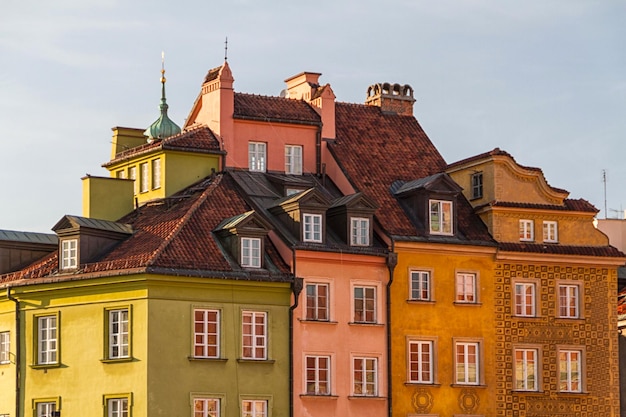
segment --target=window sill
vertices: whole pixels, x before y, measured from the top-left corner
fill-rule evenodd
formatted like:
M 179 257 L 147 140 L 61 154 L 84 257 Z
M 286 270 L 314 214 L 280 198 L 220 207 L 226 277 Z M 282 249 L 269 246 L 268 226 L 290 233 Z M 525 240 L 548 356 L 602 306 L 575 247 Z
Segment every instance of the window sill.
M 59 368 L 62 366 L 61 363 L 53 363 L 49 364 L 33 364 L 29 366 L 33 369 L 40 369 L 45 370 L 53 368 Z
M 103 363 L 121 363 L 132 362 L 134 359 L 131 357 L 125 357 L 123 358 L 115 358 L 101 359 L 100 361 Z
M 454 305 L 463 306 L 482 306 L 482 303 L 480 302 L 464 302 L 454 301 L 453 303 Z
M 534 390 L 512 390 L 514 393 L 522 395 L 524 394 L 529 395 L 534 395 L 532 394 L 539 395 L 544 395 L 545 393 L 544 391 Z
M 303 398 L 320 399 L 335 400 L 339 399 L 337 395 L 325 394 L 300 394 L 300 397 Z
M 339 323 L 337 321 L 323 320 L 302 319 L 301 319 L 297 319 L 301 322 L 304 323 L 327 324 L 335 325 Z
M 263 359 L 254 359 L 242 358 L 238 358 L 237 361 L 239 363 L 257 363 L 270 364 L 274 364 L 275 362 L 275 360 Z
M 379 396 L 373 395 L 351 395 L 347 397 L 350 400 L 385 400 L 388 398 L 386 397 Z
M 371 322 L 349 322 L 348 325 L 353 326 L 365 326 L 380 327 L 384 327 L 384 325 L 383 323 Z
M 456 388 L 484 388 L 482 389 L 489 387 L 485 384 L 467 384 L 453 383 L 455 384 L 450 384 L 451 387 Z
M 407 299 L 406 302 L 410 304 L 418 304 L 429 305 L 433 305 L 437 302 L 434 300 L 427 300 L 411 299 Z
M 227 358 L 209 357 L 200 357 L 188 356 L 188 360 L 190 361 L 205 362 L 221 362 L 225 363 L 229 360 Z
M 418 382 L 408 381 L 403 384 L 406 386 L 416 386 L 414 387 L 421 386 L 440 387 L 441 387 L 441 384 L 440 383 L 432 382 Z
M 532 321 L 543 318 L 540 316 L 533 316 L 515 315 L 515 314 L 511 316 L 512 318 L 520 320 L 531 320 L 533 320 Z
M 555 322 L 558 323 L 567 323 L 580 322 L 584 322 L 586 318 L 582 317 L 564 317 L 558 316 L 555 318 Z

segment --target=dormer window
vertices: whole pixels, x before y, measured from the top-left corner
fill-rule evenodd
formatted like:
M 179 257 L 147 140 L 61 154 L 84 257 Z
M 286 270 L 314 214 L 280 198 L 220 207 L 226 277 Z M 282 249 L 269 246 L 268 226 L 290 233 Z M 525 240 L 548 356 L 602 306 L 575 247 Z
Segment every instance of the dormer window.
M 261 268 L 261 238 L 253 238 L 241 237 L 241 267 Z
M 429 200 L 429 205 L 430 209 L 429 218 L 430 232 L 431 234 L 446 235 L 452 235 L 453 233 L 452 223 L 453 215 L 453 206 L 451 201 L 439 200 Z
M 483 172 L 476 172 L 471 175 L 471 187 L 472 199 L 477 199 L 483 197 Z
M 556 221 L 543 221 L 543 242 L 558 243 L 558 230 Z
M 369 246 L 370 244 L 369 240 L 370 234 L 370 223 L 368 218 L 353 217 L 351 220 L 351 246 Z
M 78 239 L 67 239 L 61 241 L 61 269 L 73 269 L 77 268 L 78 262 Z
M 303 214 L 303 241 L 308 242 L 313 242 L 322 243 L 322 214 Z

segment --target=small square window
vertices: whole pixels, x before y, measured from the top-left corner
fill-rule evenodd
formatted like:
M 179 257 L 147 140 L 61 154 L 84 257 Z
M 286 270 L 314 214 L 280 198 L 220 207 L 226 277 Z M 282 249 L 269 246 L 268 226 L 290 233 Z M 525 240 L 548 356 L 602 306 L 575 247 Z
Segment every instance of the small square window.
M 78 264 L 78 239 L 67 239 L 61 241 L 61 269 L 73 269 L 77 268 Z
M 440 235 L 453 235 L 452 219 L 453 213 L 452 201 L 433 200 L 429 200 L 429 215 L 430 233 Z
M 53 401 L 35 401 L 35 405 L 36 417 L 55 417 L 57 408 L 57 403 Z
M 194 398 L 194 417 L 220 417 L 220 399 L 214 398 Z
M 286 145 L 285 148 L 285 173 L 287 174 L 302 175 L 302 146 L 292 145 Z
M 251 171 L 266 172 L 266 151 L 267 147 L 266 143 L 253 142 L 249 142 L 249 170 Z
M 430 271 L 411 271 L 410 274 L 411 283 L 410 284 L 410 300 L 431 301 L 431 280 Z
M 322 215 L 316 214 L 303 214 L 303 241 L 308 242 L 313 242 L 322 243 Z
M 261 238 L 241 238 L 241 267 L 261 268 Z
M 517 316 L 532 317 L 536 316 L 536 287 L 534 283 L 515 283 L 515 301 L 514 299 L 515 315 Z
M 533 220 L 520 219 L 519 222 L 519 237 L 520 241 L 534 241 L 534 224 Z
M 558 315 L 562 318 L 580 318 L 579 307 L 579 285 L 565 285 L 563 284 L 558 286 L 558 296 L 559 310 Z
M 481 172 L 476 172 L 471 175 L 471 178 L 472 199 L 476 199 L 484 197 L 483 196 L 483 173 Z
M 543 221 L 543 241 L 546 242 L 554 243 L 558 242 L 558 225 L 556 221 Z
M 351 218 L 351 246 L 369 246 L 370 228 L 369 223 L 369 219 L 365 218 Z
M 477 303 L 477 277 L 475 273 L 456 273 L 456 302 L 461 303 Z
M 129 403 L 128 398 L 107 398 L 106 402 L 107 412 L 107 417 L 129 417 Z
M 267 417 L 267 400 L 242 400 L 242 417 Z

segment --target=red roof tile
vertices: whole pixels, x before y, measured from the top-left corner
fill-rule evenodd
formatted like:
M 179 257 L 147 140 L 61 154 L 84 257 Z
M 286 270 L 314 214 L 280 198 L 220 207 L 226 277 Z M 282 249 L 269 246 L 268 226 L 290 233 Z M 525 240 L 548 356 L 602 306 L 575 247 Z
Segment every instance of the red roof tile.
M 300 123 L 317 125 L 321 123 L 320 115 L 307 103 L 301 100 L 256 95 L 240 93 L 235 93 L 234 102 L 234 118 L 249 119 L 290 123 Z
M 495 201 L 488 204 L 495 207 L 504 207 L 523 208 L 549 210 L 570 211 L 597 213 L 599 210 L 586 200 L 582 199 L 564 199 L 564 205 L 555 205 L 541 204 L 527 203 L 511 202 Z
M 500 250 L 505 251 L 517 252 L 568 255 L 590 256 L 607 257 L 626 257 L 621 251 L 611 246 L 572 246 L 556 244 L 519 243 L 507 242 L 502 242 L 498 245 Z

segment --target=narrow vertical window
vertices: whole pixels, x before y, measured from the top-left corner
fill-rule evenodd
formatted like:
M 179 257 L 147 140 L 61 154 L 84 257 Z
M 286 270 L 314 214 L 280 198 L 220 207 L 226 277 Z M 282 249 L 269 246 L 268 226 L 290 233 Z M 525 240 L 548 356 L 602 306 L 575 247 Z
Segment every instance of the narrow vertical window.
M 460 384 L 479 385 L 479 344 L 475 342 L 457 342 L 456 345 L 455 364 L 456 368 L 456 383 Z
M 328 292 L 329 288 L 328 284 L 322 284 L 312 283 L 306 285 L 306 320 L 314 320 L 325 321 L 329 320 L 329 296 Z
M 359 286 L 354 288 L 354 322 L 359 323 L 376 323 L 377 319 L 376 314 L 376 287 L 365 287 Z
M 130 355 L 129 346 L 130 335 L 129 318 L 129 309 L 117 309 L 108 311 L 109 323 L 109 344 L 108 348 L 109 355 L 109 359 L 117 359 L 128 358 Z
M 519 222 L 519 237 L 520 241 L 534 241 L 534 224 L 533 220 L 520 219 Z
M 244 311 L 242 314 L 242 345 L 243 351 L 241 356 L 245 359 L 263 360 L 267 358 L 267 346 L 266 313 L 260 312 Z
M 78 239 L 68 239 L 62 241 L 61 246 L 61 259 L 62 257 L 61 265 L 61 269 L 72 269 L 77 267 L 78 261 L 78 254 L 77 247 Z
M 287 174 L 302 175 L 302 146 L 291 145 L 287 145 L 285 148 L 285 173 Z
M 0 332 L 0 364 L 10 363 L 10 332 Z
M 194 312 L 194 357 L 199 358 L 218 358 L 220 354 L 219 349 L 220 331 L 219 314 L 219 310 L 196 309 Z
M 313 395 L 330 395 L 330 357 L 326 356 L 308 356 L 305 358 L 306 374 L 306 394 Z
M 453 214 L 452 211 L 452 201 L 429 200 L 430 214 L 429 220 L 430 228 L 430 233 L 434 234 L 449 235 L 453 234 L 452 223 Z
M 263 400 L 243 400 L 242 403 L 242 417 L 267 417 L 267 401 Z
M 477 301 L 476 278 L 476 274 L 470 273 L 456 273 L 456 302 L 463 303 L 476 303 Z
M 365 218 L 351 218 L 351 246 L 369 246 L 370 229 L 369 224 L 369 219 Z
M 411 271 L 410 296 L 411 300 L 427 301 L 431 301 L 431 294 L 430 271 Z
M 416 383 L 434 383 L 434 375 L 433 368 L 434 364 L 433 351 L 433 347 L 434 343 L 431 341 L 410 341 L 408 348 L 409 378 L 409 382 Z
M 213 398 L 194 398 L 194 417 L 220 417 L 220 400 Z
M 249 170 L 251 171 L 266 172 L 266 143 L 250 142 L 249 145 Z
M 483 195 L 483 173 L 481 172 L 476 172 L 471 175 L 471 178 L 472 199 L 477 199 L 482 197 Z
M 149 191 L 149 168 L 148 163 L 143 163 L 141 164 L 140 165 L 140 192 L 145 192 Z
M 126 177 L 126 174 L 124 170 L 120 170 L 116 172 L 116 178 L 123 179 L 127 178 Z
M 354 358 L 353 363 L 353 394 L 356 396 L 377 396 L 377 358 Z
M 536 391 L 538 388 L 537 375 L 538 377 L 537 368 L 537 361 L 538 353 L 537 349 L 515 349 L 515 390 L 532 391 Z
M 245 267 L 260 268 L 261 266 L 261 242 L 260 238 L 241 238 L 241 266 Z
M 139 185 L 137 181 L 137 170 L 136 166 L 133 166 L 128 169 L 128 178 L 132 180 L 134 180 L 134 193 L 138 195 Z
M 303 241 L 308 242 L 322 242 L 322 216 L 318 214 L 303 214 Z
M 161 160 L 159 159 L 155 159 L 151 161 L 152 167 L 152 187 L 153 189 L 157 189 L 161 187 Z
M 581 378 L 582 372 L 581 368 L 582 364 L 581 357 L 581 351 L 577 350 L 559 350 L 559 390 L 563 392 L 582 392 Z
M 58 340 L 57 325 L 57 316 L 43 316 L 37 318 L 37 364 L 43 365 L 48 364 L 53 364 L 57 363 Z
M 550 242 L 554 243 L 558 242 L 558 234 L 557 225 L 558 225 L 556 221 L 543 221 L 543 242 Z
M 515 283 L 515 293 L 514 297 L 515 311 L 515 315 L 519 316 L 532 317 L 536 316 L 536 288 L 534 283 Z
M 579 318 L 579 289 L 578 285 L 559 285 L 558 289 L 559 293 L 558 295 L 559 299 L 559 317 L 566 318 Z
M 128 417 L 129 415 L 128 402 L 128 398 L 111 398 L 107 400 L 107 417 Z

